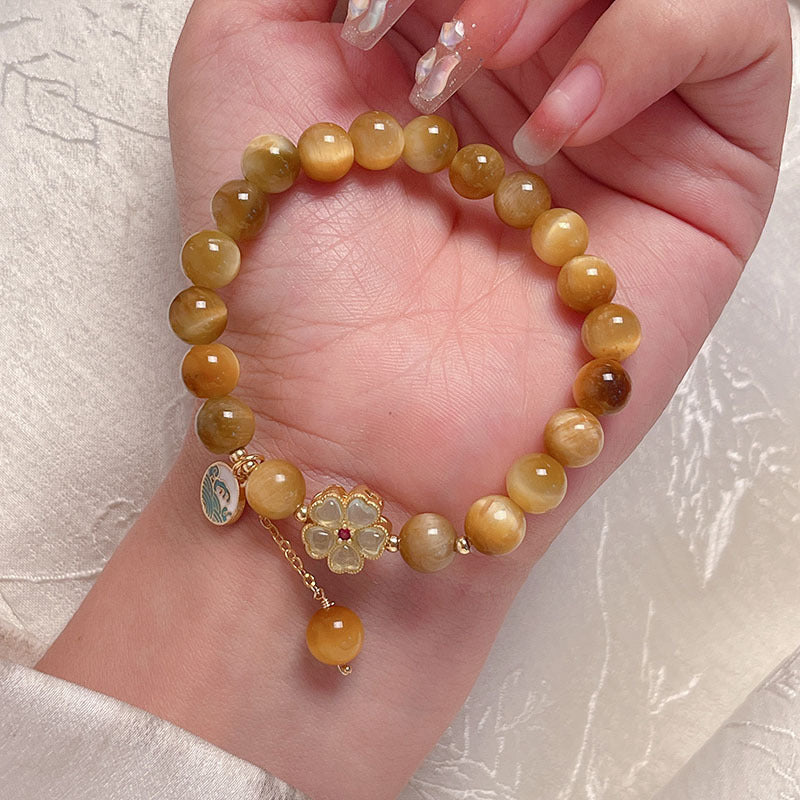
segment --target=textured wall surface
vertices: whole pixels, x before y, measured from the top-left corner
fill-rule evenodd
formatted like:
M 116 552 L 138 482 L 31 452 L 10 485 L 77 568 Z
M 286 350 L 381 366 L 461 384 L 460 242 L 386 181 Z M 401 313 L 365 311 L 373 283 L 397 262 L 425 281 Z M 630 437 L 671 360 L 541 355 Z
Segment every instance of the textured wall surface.
M 767 231 L 731 302 L 665 414 L 633 456 L 581 511 L 534 570 L 514 607 L 477 685 L 463 709 L 403 794 L 403 800 L 620 800 L 651 797 L 679 772 L 664 798 L 800 798 L 800 677 L 797 660 L 788 662 L 751 696 L 751 692 L 800 645 L 800 403 L 800 381 L 797 247 L 800 230 L 800 109 L 793 105 L 782 177 Z M 0 5 L 0 280 L 0 352 L 5 390 L 0 442 L 0 467 L 5 477 L 0 514 L 0 654 L 30 664 L 61 629 L 162 477 L 178 447 L 190 410 L 175 369 L 184 349 L 158 321 L 183 282 L 175 264 L 179 238 L 167 132 L 166 83 L 171 55 L 189 0 L 4 0 Z M 752 760 L 773 776 L 775 790 L 717 793 L 716 768 Z

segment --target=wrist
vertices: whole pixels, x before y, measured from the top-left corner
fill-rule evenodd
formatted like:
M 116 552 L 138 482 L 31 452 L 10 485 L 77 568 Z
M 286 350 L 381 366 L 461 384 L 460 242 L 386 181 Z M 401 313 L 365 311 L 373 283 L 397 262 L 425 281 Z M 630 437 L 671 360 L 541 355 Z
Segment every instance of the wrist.
M 38 669 L 136 705 L 260 766 L 316 798 L 386 798 L 396 796 L 459 707 L 484 660 L 515 587 L 504 594 L 476 592 L 481 604 L 479 624 L 471 625 L 467 654 L 453 658 L 465 646 L 463 630 L 455 630 L 441 610 L 454 600 L 454 589 L 427 576 L 409 576 L 405 565 L 396 566 L 415 586 L 389 580 L 389 570 L 373 580 L 366 575 L 336 580 L 314 561 L 315 572 L 337 602 L 364 612 L 370 646 L 358 659 L 348 679 L 310 657 L 301 634 L 317 604 L 250 511 L 232 528 L 214 529 L 199 513 L 199 478 L 209 458 L 191 438 L 159 491 L 128 534 L 76 614 L 39 664 Z

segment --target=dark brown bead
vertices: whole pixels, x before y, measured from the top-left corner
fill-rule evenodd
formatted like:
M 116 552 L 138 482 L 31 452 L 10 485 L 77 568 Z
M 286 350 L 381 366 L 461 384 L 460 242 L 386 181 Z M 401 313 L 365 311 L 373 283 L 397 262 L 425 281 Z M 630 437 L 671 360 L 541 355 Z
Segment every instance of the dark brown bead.
M 582 366 L 577 375 L 573 387 L 573 395 L 577 406 L 586 410 L 597 416 L 616 413 L 622 410 L 628 402 L 631 391 L 631 378 L 618 360 L 609 359 L 596 359 Z

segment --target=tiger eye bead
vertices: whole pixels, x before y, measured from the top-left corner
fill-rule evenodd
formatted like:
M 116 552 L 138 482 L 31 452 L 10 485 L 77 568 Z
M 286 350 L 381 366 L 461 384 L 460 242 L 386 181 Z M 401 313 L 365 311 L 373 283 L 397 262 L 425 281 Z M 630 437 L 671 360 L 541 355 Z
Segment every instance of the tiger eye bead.
M 188 390 L 198 397 L 202 398 L 219 397 L 228 394 L 234 390 L 238 382 L 240 370 L 238 359 L 231 349 L 219 343 L 204 345 L 196 345 L 188 351 L 183 360 L 181 367 L 182 378 Z
M 441 515 L 433 513 L 421 513 L 410 518 L 402 528 L 399 537 L 399 550 L 406 563 L 418 572 L 429 573 L 436 572 L 448 566 L 455 557 L 456 531 L 450 522 Z
M 307 645 L 314 658 L 327 665 L 345 665 L 356 657 L 362 648 L 364 636 L 363 624 L 357 614 L 348 608 L 336 604 L 319 610 L 311 617 L 306 632 Z
M 300 137 L 297 147 L 302 167 L 309 177 L 320 182 L 333 182 L 340 179 L 349 172 L 354 160 L 354 149 L 352 140 L 346 131 L 335 123 L 323 122 L 312 125 L 306 129 Z
M 596 308 L 588 314 L 582 326 L 581 335 L 584 346 L 596 358 L 610 358 L 621 361 L 633 354 L 639 346 L 641 339 L 641 327 L 638 318 L 633 311 L 625 306 L 614 303 L 607 303 Z
M 468 199 L 481 199 L 492 195 L 498 187 L 505 173 L 505 167 L 502 157 L 497 150 L 487 144 L 471 144 L 459 149 L 449 166 L 449 176 L 451 184 L 458 194 Z
M 293 185 L 299 174 L 301 166 L 297 149 L 289 139 L 279 134 L 266 134 L 254 138 L 248 145 L 243 154 L 241 165 L 242 173 L 245 179 L 263 191 L 269 193 L 277 193 L 285 191 Z
M 246 485 L 246 495 L 248 503 L 258 515 L 270 519 L 284 519 L 290 517 L 305 499 L 306 486 L 304 477 L 298 468 L 289 462 L 281 459 L 269 459 L 260 464 L 250 473 Z
M 251 440 L 255 430 L 255 420 L 252 410 L 244 403 L 235 397 L 229 396 L 209 398 L 199 409 L 196 419 L 196 433 L 207 449 L 214 453 L 230 453 L 247 445 Z
M 215 194 L 212 199 L 212 214 L 219 230 L 237 241 L 251 239 L 258 234 L 266 221 L 269 211 L 268 195 L 253 184 L 243 179 L 227 181 Z
M 458 149 L 458 136 L 452 124 L 443 117 L 436 115 L 423 115 L 412 119 L 404 128 L 404 146 L 402 157 L 406 164 L 415 171 L 426 174 L 434 173 L 444 169 L 450 165 Z
M 575 468 L 588 465 L 598 457 L 602 450 L 604 442 L 604 432 L 599 420 L 591 413 L 581 408 L 566 408 L 555 413 L 548 422 L 544 431 L 544 442 L 546 451 L 565 467 Z
M 544 212 L 535 220 L 531 233 L 531 240 L 534 251 L 539 259 L 549 265 L 562 267 L 569 260 L 584 253 L 588 245 L 589 236 L 588 227 L 582 217 L 572 210 L 561 208 L 555 208 Z
M 618 361 L 611 359 L 597 359 L 587 363 L 579 370 L 573 385 L 573 396 L 577 406 L 586 410 L 597 416 L 617 413 L 623 409 L 629 400 L 631 389 L 630 376 Z
M 189 344 L 208 344 L 216 340 L 225 331 L 228 315 L 227 308 L 224 302 L 213 290 L 200 287 L 192 286 L 179 293 L 173 300 L 169 308 L 169 324 L 176 335 Z
M 464 527 L 465 533 L 471 545 L 480 552 L 489 555 L 501 555 L 509 553 L 516 549 L 523 541 L 526 531 L 526 520 L 523 510 L 511 499 L 502 495 L 489 495 L 476 500 L 469 509 L 465 519 Z
M 238 274 L 241 263 L 241 255 L 237 244 L 232 238 L 217 230 L 203 230 L 187 238 L 181 252 L 182 267 L 188 279 L 198 286 L 211 289 L 223 287 L 231 282 Z
M 509 226 L 520 229 L 530 228 L 541 214 L 550 209 L 552 201 L 550 191 L 543 179 L 533 173 L 518 171 L 503 177 L 494 194 L 494 208 L 499 219 Z
M 564 498 L 567 488 L 567 479 L 563 466 L 549 455 L 542 453 L 533 453 L 521 457 L 513 463 L 506 476 L 507 495 L 526 512 L 538 514 L 546 512 L 558 506 Z
M 586 313 L 599 306 L 609 302 L 614 298 L 617 287 L 617 279 L 613 270 L 605 260 L 591 255 L 581 255 L 569 260 L 560 270 L 557 281 L 557 292 L 562 301 L 570 308 L 579 312 Z
M 370 111 L 360 114 L 352 123 L 348 132 L 353 143 L 355 161 L 364 168 L 370 170 L 383 170 L 389 168 L 401 157 L 404 146 L 404 135 L 403 128 L 391 114 L 379 111 Z

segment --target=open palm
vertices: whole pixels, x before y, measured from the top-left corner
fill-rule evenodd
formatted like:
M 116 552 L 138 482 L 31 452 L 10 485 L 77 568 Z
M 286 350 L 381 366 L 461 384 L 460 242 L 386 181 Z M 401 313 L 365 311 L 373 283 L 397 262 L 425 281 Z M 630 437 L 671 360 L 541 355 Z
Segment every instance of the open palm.
M 543 425 L 553 412 L 569 404 L 573 375 L 588 358 L 579 343 L 580 316 L 563 308 L 555 294 L 556 270 L 533 258 L 527 233 L 502 226 L 488 201 L 467 201 L 453 193 L 444 175 L 419 175 L 400 163 L 380 174 L 356 168 L 336 185 L 321 185 L 304 178 L 271 202 L 271 217 L 259 238 L 243 246 L 243 272 L 224 293 L 231 319 L 223 340 L 241 356 L 242 378 L 237 392 L 258 414 L 254 449 L 298 463 L 313 493 L 331 483 L 366 483 L 387 499 L 387 514 L 397 525 L 418 511 L 441 512 L 459 526 L 472 499 L 503 490 L 504 471 L 517 456 L 540 450 Z M 607 258 L 619 275 L 618 299 L 638 312 L 644 331 L 643 345 L 627 365 L 634 383 L 633 399 L 623 415 L 605 420 L 607 447 L 594 466 L 569 473 L 570 492 L 557 512 L 529 519 L 528 536 L 515 555 L 497 561 L 474 554 L 436 575 L 416 574 L 389 555 L 356 577 L 333 578 L 313 564 L 332 597 L 360 612 L 367 629 L 366 645 L 347 683 L 312 664 L 298 676 L 290 704 L 268 680 L 245 711 L 252 723 L 247 738 L 219 743 L 281 775 L 317 797 L 393 797 L 458 708 L 480 668 L 504 614 L 529 569 L 566 520 L 639 441 L 666 403 L 726 301 L 763 227 L 777 176 L 785 101 L 782 55 L 710 84 L 679 88 L 607 139 L 560 155 L 541 170 L 558 204 L 578 210 L 591 226 L 590 252 Z M 384 109 L 404 123 L 416 114 L 407 101 L 413 64 L 456 4 L 442 0 L 411 11 L 374 51 L 364 54 L 341 42 L 326 1 L 201 0 L 195 4 L 175 55 L 170 88 L 171 132 L 185 233 L 209 226 L 208 200 L 220 184 L 239 175 L 239 156 L 251 137 L 275 131 L 294 139 L 313 122 L 332 121 L 345 126 L 363 110 Z M 503 152 L 509 172 L 516 167 L 509 147 L 514 134 L 607 3 L 589 3 L 531 62 L 499 72 L 482 72 L 441 111 L 454 122 L 462 143 L 488 142 Z M 292 747 L 278 725 L 256 724 L 312 704 L 323 732 L 313 769 L 294 752 L 313 734 L 294 721 Z M 364 761 L 381 766 L 383 795 L 365 777 Z M 355 752 L 338 750 L 336 736 L 357 737 Z M 308 606 L 292 620 L 299 641 Z M 339 774 L 334 790 L 324 775 Z M 767 101 L 763 89 L 780 85 Z

